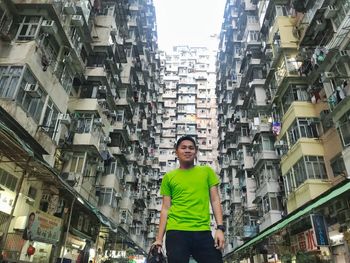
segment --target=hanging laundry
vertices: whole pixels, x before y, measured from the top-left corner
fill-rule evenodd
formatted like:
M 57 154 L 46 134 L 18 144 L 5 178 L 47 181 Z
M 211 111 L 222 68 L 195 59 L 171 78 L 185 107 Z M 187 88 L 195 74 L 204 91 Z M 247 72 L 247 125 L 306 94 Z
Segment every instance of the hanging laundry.
M 272 131 L 275 136 L 278 136 L 280 134 L 281 128 L 281 123 L 276 121 L 277 122 L 273 122 L 272 125 Z

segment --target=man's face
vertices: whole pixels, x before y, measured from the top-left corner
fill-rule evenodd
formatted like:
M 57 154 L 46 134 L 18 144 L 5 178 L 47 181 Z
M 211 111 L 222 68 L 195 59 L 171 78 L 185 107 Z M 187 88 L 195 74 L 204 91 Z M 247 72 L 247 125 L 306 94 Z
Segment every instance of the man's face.
M 196 156 L 197 151 L 195 145 L 189 140 L 186 140 L 182 141 L 176 151 L 176 154 L 179 159 L 180 162 L 193 163 L 194 160 Z
M 28 223 L 28 227 L 30 228 L 33 224 L 35 219 L 35 215 L 31 215 L 29 218 Z

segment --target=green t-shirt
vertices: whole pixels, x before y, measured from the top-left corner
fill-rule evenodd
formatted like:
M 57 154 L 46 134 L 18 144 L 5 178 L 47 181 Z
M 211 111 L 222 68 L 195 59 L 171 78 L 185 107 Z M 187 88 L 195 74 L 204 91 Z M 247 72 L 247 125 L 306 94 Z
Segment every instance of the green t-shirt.
M 209 209 L 210 193 L 210 189 L 211 187 L 219 184 L 219 179 L 213 169 L 208 166 L 194 166 L 193 168 L 184 170 L 185 169 L 176 169 L 167 173 L 163 178 L 160 191 L 161 195 L 171 197 L 171 206 L 168 212 L 168 216 L 166 230 L 200 231 L 210 230 L 210 213 Z

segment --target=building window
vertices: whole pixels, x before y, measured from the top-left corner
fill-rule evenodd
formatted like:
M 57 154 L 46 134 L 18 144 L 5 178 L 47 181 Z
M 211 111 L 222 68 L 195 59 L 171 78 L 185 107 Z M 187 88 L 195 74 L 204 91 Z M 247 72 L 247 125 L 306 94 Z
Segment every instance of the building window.
M 84 154 L 80 154 L 82 155 L 74 155 L 71 160 L 70 172 L 77 173 L 81 173 L 83 172 L 84 158 L 85 160 Z
M 28 197 L 29 197 L 34 200 L 36 199 L 37 191 L 37 189 L 31 186 L 30 185 L 28 192 Z
M 291 170 L 287 172 L 287 173 L 284 177 L 284 181 L 285 187 L 287 194 L 291 193 L 292 192 L 296 189 L 297 185 L 295 179 L 294 173 L 292 169 Z
M 65 65 L 63 69 L 62 74 L 59 78 L 59 80 L 62 86 L 66 92 L 67 93 L 69 94 L 71 90 L 73 82 L 73 73 L 69 65 Z
M 23 66 L 1 66 L 0 69 L 0 97 L 5 98 L 14 98 L 15 94 L 19 81 L 20 78 L 23 72 Z
M 21 21 L 19 24 L 19 26 L 16 37 L 17 40 L 31 40 L 35 39 L 38 35 L 40 27 L 40 25 L 42 21 L 42 17 L 38 16 L 23 16 L 25 17 L 21 17 Z
M 324 179 L 327 177 L 326 172 L 325 166 L 324 162 L 323 157 L 315 156 L 304 156 L 305 163 L 307 170 L 308 179 Z
M 76 127 L 76 133 L 90 133 L 92 128 L 94 116 L 94 114 L 90 113 L 77 113 L 78 115 Z
M 283 107 L 284 113 L 288 111 L 289 108 L 294 101 L 311 101 L 311 98 L 309 92 L 307 91 L 308 87 L 307 85 L 291 85 L 288 89 L 286 93 L 283 95 L 282 100 Z
M 337 156 L 330 161 L 332 162 L 330 162 L 334 177 L 338 176 L 340 175 L 345 177 L 346 175 L 346 169 L 343 157 L 341 156 L 343 155 L 339 155 Z
M 321 156 L 304 156 L 294 165 L 292 169 L 294 173 L 295 178 L 292 177 L 292 178 L 286 181 L 291 184 L 286 187 L 293 187 L 295 183 L 295 187 L 299 187 L 302 184 L 308 179 L 323 179 L 327 178 L 327 176 L 324 162 L 324 158 Z M 289 177 L 292 173 L 288 172 L 286 176 Z M 294 182 L 292 180 L 292 179 L 296 181 Z
M 18 92 L 16 100 L 22 107 L 35 121 L 39 122 L 43 109 L 46 98 L 46 94 L 40 85 L 36 80 L 28 68 L 26 68 L 23 75 L 23 78 L 19 86 Z M 29 86 L 34 88 L 28 88 Z
M 99 198 L 98 205 L 101 206 L 105 205 L 110 206 L 113 208 L 116 208 L 117 206 L 117 201 L 115 197 L 115 190 L 112 188 L 101 188 L 100 190 L 100 194 Z
M 345 147 L 350 145 L 350 122 L 349 120 L 350 116 L 350 112 L 347 112 L 339 121 L 339 132 L 341 136 L 342 142 Z
M 270 151 L 274 151 L 275 150 L 274 147 L 274 139 L 275 138 L 271 137 L 262 136 L 262 150 Z
M 0 67 L 0 97 L 11 98 L 16 100 L 19 105 L 37 122 L 39 122 L 42 112 L 44 104 L 46 98 L 46 94 L 35 78 L 28 68 L 24 68 L 23 66 L 8 66 L 4 67 Z
M 252 41 L 257 41 L 259 40 L 259 36 L 260 32 L 258 31 L 249 31 L 248 33 L 248 37 L 247 42 Z
M 312 119 L 298 118 L 297 119 L 291 126 L 288 131 L 289 133 L 290 144 L 294 144 L 301 138 L 317 138 L 319 137 L 319 133 L 317 128 L 316 121 Z
M 50 98 L 45 112 L 43 123 L 43 130 L 44 130 L 52 137 L 56 135 L 56 132 L 58 127 L 56 127 L 57 121 L 58 116 L 59 112 L 58 110 L 51 99 Z
M 124 120 L 124 111 L 123 110 L 119 110 L 117 111 L 116 120 L 118 122 L 123 122 Z
M 11 174 L 0 168 L 0 185 L 1 185 L 7 188 L 12 191 L 15 191 L 18 180 L 16 177 Z

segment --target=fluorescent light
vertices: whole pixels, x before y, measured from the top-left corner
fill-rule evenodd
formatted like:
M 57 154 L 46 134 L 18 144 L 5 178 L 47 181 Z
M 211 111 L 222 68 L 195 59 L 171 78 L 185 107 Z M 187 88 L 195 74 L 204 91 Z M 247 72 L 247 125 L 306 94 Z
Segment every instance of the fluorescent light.
M 84 201 L 79 197 L 77 197 L 77 200 L 82 204 L 84 204 Z
M 80 249 L 80 246 L 76 244 L 72 243 L 71 246 L 75 248 Z

